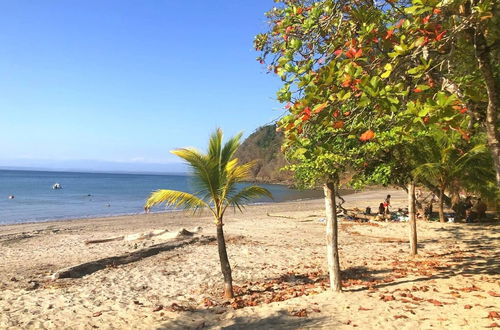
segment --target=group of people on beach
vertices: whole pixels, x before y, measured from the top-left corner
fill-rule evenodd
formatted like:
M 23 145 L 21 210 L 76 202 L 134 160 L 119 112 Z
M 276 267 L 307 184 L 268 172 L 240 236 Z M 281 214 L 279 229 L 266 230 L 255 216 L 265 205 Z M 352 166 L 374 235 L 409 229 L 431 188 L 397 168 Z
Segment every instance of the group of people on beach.
M 389 209 L 391 204 L 390 203 L 391 195 L 387 195 L 384 201 L 379 204 L 379 210 L 378 214 L 382 216 L 386 216 L 390 215 L 390 209 Z
M 486 218 L 486 214 L 487 206 L 485 202 L 481 198 L 477 198 L 476 202 L 474 204 L 472 196 L 467 196 L 464 200 L 460 198 L 458 202 L 454 204 L 452 208 L 455 212 L 456 217 L 459 219 L 465 219 L 466 222 L 473 222 L 476 220 L 482 220 Z
M 461 198 L 453 204 L 452 209 L 454 214 L 450 215 L 455 220 L 464 220 L 467 222 L 472 222 L 486 219 L 486 215 L 487 205 L 481 198 L 477 198 L 475 202 L 473 196 L 466 196 L 465 198 Z M 423 195 L 422 191 L 418 188 L 416 195 L 417 204 L 421 211 L 417 211 L 417 216 L 429 220 L 433 215 L 433 204 L 439 201 L 439 200 L 435 194 L 431 192 L 428 196 L 422 199 Z M 400 209 L 395 214 L 391 214 L 391 195 L 387 195 L 384 201 L 379 204 L 377 216 L 378 220 L 389 220 L 394 217 L 407 219 L 408 211 Z M 364 212 L 367 214 L 371 213 L 370 207 Z

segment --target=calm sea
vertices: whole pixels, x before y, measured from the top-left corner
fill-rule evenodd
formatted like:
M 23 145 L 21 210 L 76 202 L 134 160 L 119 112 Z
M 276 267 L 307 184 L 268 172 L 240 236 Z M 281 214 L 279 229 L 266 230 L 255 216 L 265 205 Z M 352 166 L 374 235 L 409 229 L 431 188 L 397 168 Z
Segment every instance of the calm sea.
M 152 191 L 163 188 L 168 189 L 194 192 L 188 176 L 181 175 L 122 174 L 65 172 L 0 170 L 0 224 L 47 221 L 48 220 L 109 216 L 142 213 L 145 200 Z M 274 201 L 266 199 L 256 200 L 254 202 L 278 202 L 311 198 L 317 198 L 322 196 L 321 191 L 294 190 L 282 185 L 260 184 L 272 192 Z M 63 188 L 58 190 L 51 189 L 55 183 L 59 183 Z M 165 210 L 160 206 L 156 211 Z M 12 194 L 15 199 L 8 199 Z

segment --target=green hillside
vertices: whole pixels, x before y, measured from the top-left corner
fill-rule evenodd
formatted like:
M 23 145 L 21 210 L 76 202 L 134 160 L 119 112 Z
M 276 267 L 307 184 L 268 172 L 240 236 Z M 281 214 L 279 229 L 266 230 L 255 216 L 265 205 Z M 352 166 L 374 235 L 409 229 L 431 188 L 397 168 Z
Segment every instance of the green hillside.
M 243 163 L 254 160 L 256 163 L 252 170 L 252 175 L 251 179 L 259 182 L 290 183 L 293 175 L 287 171 L 279 171 L 287 163 L 281 150 L 281 146 L 283 139 L 283 134 L 280 132 L 276 132 L 276 125 L 268 125 L 259 128 L 244 141 L 237 152 L 236 157 Z

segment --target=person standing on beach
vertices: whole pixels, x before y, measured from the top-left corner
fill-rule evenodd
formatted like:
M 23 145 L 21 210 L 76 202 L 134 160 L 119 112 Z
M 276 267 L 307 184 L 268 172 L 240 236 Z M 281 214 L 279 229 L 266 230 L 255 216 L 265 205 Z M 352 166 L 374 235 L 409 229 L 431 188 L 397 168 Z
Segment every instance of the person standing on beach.
M 421 198 L 423 194 L 421 189 L 417 189 L 415 196 L 417 200 L 417 201 Z

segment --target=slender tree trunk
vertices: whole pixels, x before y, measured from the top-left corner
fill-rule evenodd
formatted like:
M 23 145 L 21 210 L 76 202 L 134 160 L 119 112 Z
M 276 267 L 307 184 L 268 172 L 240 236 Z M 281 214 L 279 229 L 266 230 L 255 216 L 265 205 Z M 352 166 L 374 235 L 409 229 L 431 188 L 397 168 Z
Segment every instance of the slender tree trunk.
M 438 212 L 439 210 L 439 216 L 440 222 L 444 223 L 445 222 L 444 211 L 444 197 L 443 199 L 444 193 L 444 188 L 441 188 L 439 191 L 439 207 Z
M 324 186 L 325 203 L 326 219 L 327 217 L 326 228 L 327 251 L 328 265 L 328 269 L 329 273 L 331 290 L 338 292 L 342 292 L 341 281 L 341 275 L 338 250 L 338 227 L 336 211 L 336 203 L 335 199 L 337 187 L 337 184 L 333 182 L 327 182 Z
M 497 81 L 498 77 L 495 77 L 493 69 L 491 65 L 487 43 L 485 38 L 482 32 L 477 31 L 473 36 L 475 51 L 475 56 L 478 62 L 480 70 L 484 78 L 488 97 L 488 103 L 486 111 L 486 117 L 485 124 L 488 144 L 492 153 L 496 175 L 497 186 L 500 188 L 500 134 L 497 128 L 498 115 L 497 112 L 500 106 L 500 86 L 497 85 Z
M 220 260 L 221 268 L 224 278 L 224 298 L 233 298 L 234 296 L 232 282 L 232 274 L 230 265 L 227 254 L 224 235 L 222 219 L 219 219 L 216 224 L 217 230 L 217 239 L 219 256 Z
M 413 181 L 408 184 L 408 204 L 409 216 L 410 234 L 409 238 L 410 244 L 410 254 L 413 256 L 417 254 L 417 241 L 416 218 L 416 214 L 415 191 L 415 185 Z

